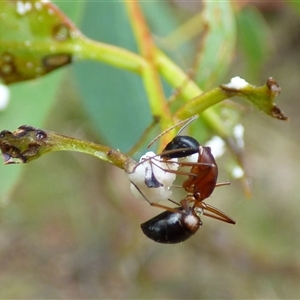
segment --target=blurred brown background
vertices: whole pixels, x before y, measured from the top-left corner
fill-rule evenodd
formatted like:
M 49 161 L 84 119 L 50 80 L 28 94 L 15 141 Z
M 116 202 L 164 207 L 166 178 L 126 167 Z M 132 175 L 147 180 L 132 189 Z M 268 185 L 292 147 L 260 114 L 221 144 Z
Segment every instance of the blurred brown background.
M 300 297 L 300 228 L 299 222 L 300 168 L 299 102 L 300 72 L 300 21 L 290 8 L 284 6 L 266 16 L 273 34 L 276 51 L 271 54 L 257 84 L 262 85 L 267 77 L 272 76 L 277 79 L 283 90 L 278 99 L 279 105 L 290 118 L 290 122 L 281 122 L 270 118 L 255 110 L 244 118 L 247 163 L 253 182 L 253 199 L 247 200 L 239 182 L 233 182 L 230 186 L 217 189 L 209 202 L 227 213 L 238 222 L 235 226 L 204 218 L 204 225 L 194 237 L 184 243 L 176 245 L 160 245 L 146 238 L 140 230 L 140 223 L 157 214 L 158 210 L 141 201 L 134 199 L 129 190 L 129 184 L 122 171 L 83 154 L 54 153 L 28 165 L 5 167 L 22 168 L 24 173 L 23 181 L 12 195 L 13 201 L 1 208 L 0 246 L 0 298 L 66 298 L 87 299 L 91 298 L 170 299 L 228 298 L 283 299 Z M 70 90 L 70 96 L 54 108 L 44 128 L 98 142 L 80 108 L 80 102 Z M 239 75 L 242 58 L 237 56 L 231 75 Z M 220 160 L 220 181 L 228 179 Z M 66 80 L 66 88 L 72 89 L 72 82 Z

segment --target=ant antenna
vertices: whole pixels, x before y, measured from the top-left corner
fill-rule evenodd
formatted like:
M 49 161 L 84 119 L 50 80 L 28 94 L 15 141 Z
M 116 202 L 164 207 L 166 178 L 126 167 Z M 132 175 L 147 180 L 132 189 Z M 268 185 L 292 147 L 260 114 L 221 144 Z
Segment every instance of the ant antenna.
M 198 115 L 195 115 L 187 119 L 181 121 L 169 128 L 164 131 L 157 136 L 151 141 L 147 147 L 148 150 L 161 136 L 162 136 L 176 127 L 180 126 L 180 125 L 184 124 L 184 126 L 178 131 L 177 135 L 183 131 L 186 127 L 187 126 L 192 122 L 198 118 Z
M 194 115 L 194 116 L 190 118 L 185 120 L 186 122 L 182 128 L 177 132 L 176 136 L 180 135 L 181 132 L 191 123 L 199 117 L 199 115 Z

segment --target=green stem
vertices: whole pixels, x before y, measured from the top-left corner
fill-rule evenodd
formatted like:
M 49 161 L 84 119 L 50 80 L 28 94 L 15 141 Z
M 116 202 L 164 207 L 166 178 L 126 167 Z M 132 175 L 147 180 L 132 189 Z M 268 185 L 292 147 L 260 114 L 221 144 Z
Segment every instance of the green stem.
M 141 55 L 147 63 L 144 66 L 142 72 L 142 76 L 149 101 L 150 108 L 153 116 L 160 120 L 161 129 L 164 130 L 172 125 L 173 125 L 172 115 L 165 97 L 156 61 L 156 48 L 152 38 L 152 35 L 149 29 L 146 21 L 138 3 L 138 1 L 130 1 L 124 0 L 132 26 L 133 30 Z M 162 137 L 160 142 L 165 145 L 173 136 L 171 132 Z
M 74 151 L 83 153 L 91 155 L 102 160 L 110 163 L 122 169 L 123 169 L 126 162 L 130 157 L 124 154 L 117 150 L 115 150 L 107 146 L 102 145 L 87 141 L 81 140 L 66 136 L 61 135 L 54 132 L 45 131 L 48 137 L 46 144 L 50 151 Z
M 167 81 L 171 86 L 175 88 L 179 88 L 179 95 L 184 101 L 188 101 L 193 98 L 202 93 L 202 91 L 198 85 L 177 65 L 168 57 L 160 50 L 156 47 L 156 60 L 158 64 L 159 70 L 161 74 Z
M 219 136 L 223 137 L 227 137 L 231 135 L 231 132 L 225 127 L 223 122 L 219 115 L 213 108 L 207 109 L 209 107 L 219 102 L 214 99 L 213 94 L 217 91 L 213 90 L 203 97 L 203 92 L 195 82 L 189 78 L 189 76 L 171 60 L 161 51 L 157 48 L 156 52 L 159 65 L 159 69 L 163 77 L 174 87 L 179 87 L 179 94 L 182 98 L 187 104 L 180 108 L 174 115 L 175 119 L 179 119 L 182 120 L 190 117 L 196 114 L 201 114 L 201 118 L 206 122 L 208 126 L 212 128 Z M 189 103 L 195 98 L 197 103 L 194 107 L 190 108 Z M 198 109 L 196 110 L 196 106 Z
M 176 112 L 176 117 L 180 118 L 181 119 L 187 118 L 191 116 L 196 112 L 198 113 L 202 113 L 208 108 L 228 98 L 229 95 L 224 90 L 219 87 L 217 87 L 210 91 L 201 94 L 193 98 Z
M 74 151 L 88 154 L 110 163 L 124 170 L 126 164 L 133 161 L 129 156 L 106 146 L 61 135 L 54 132 L 42 130 L 31 126 L 23 125 L 13 132 L 6 130 L 1 131 L 0 136 L 0 148 L 2 152 L 4 161 L 5 164 L 26 163 L 36 159 L 45 154 L 55 151 Z
M 79 39 L 75 44 L 78 50 L 74 53 L 74 48 L 73 53 L 75 54 L 78 59 L 87 59 L 99 61 L 105 63 L 123 69 L 136 73 L 141 74 L 146 65 L 145 59 L 139 55 L 125 49 L 115 46 L 94 41 L 84 37 Z

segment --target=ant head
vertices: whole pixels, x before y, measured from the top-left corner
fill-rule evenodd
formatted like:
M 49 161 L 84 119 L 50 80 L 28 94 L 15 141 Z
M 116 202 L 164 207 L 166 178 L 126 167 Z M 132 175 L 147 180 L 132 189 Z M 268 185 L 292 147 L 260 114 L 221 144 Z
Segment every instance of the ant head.
M 180 158 L 188 156 L 196 153 L 200 151 L 199 150 L 200 145 L 197 140 L 192 137 L 188 136 L 177 136 L 172 139 L 172 141 L 168 143 L 162 152 L 160 156 L 162 158 L 167 159 L 176 158 Z

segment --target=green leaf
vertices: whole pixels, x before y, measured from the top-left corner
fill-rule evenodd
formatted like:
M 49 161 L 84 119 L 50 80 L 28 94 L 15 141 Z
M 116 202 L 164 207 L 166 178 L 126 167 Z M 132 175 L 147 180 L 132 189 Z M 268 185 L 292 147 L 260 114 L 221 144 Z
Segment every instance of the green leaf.
M 271 37 L 266 22 L 260 12 L 254 7 L 250 6 L 246 6 L 243 10 L 241 10 L 237 16 L 238 32 L 239 44 L 242 48 L 246 56 L 244 61 L 246 62 L 249 75 L 253 78 L 256 78 L 260 71 L 267 56 L 270 51 L 270 41 Z
M 52 37 L 46 35 L 49 30 L 48 25 L 52 26 L 54 21 L 70 23 L 51 3 L 43 3 L 40 1 L 17 1 L 1 1 L 0 8 L 1 8 L 0 23 L 1 28 L 6 28 L 11 30 L 2 30 L 0 33 L 0 71 L 3 66 L 3 59 L 8 50 L 19 58 L 14 62 L 18 74 L 11 74 L 8 76 L 1 76 L 5 82 L 13 82 L 37 77 L 35 67 L 42 65 L 40 60 L 45 53 L 49 52 L 49 47 L 55 45 L 59 47 L 63 45 L 63 41 L 53 41 Z M 46 117 L 56 98 L 57 92 L 64 72 L 59 71 L 44 78 L 30 82 L 13 85 L 9 87 L 11 94 L 10 102 L 6 110 L 0 112 L 0 128 L 12 129 L 24 124 L 31 124 L 38 127 L 41 127 Z M 4 202 L 8 200 L 10 191 L 20 180 L 20 176 L 24 167 L 18 166 L 0 166 L 0 201 Z M 73 12 L 78 11 L 79 4 L 77 2 L 69 6 Z M 45 49 L 40 48 L 41 52 L 33 48 L 36 43 L 41 46 L 44 45 Z M 28 62 L 33 63 L 31 72 L 28 68 L 23 69 L 24 65 L 31 66 Z M 75 20 L 81 15 L 70 12 Z M 27 47 L 24 43 L 28 44 L 31 40 L 31 47 Z M 42 15 L 46 19 L 41 19 Z M 22 14 L 22 8 L 25 9 Z M 51 12 L 55 12 L 54 16 Z
M 300 2 L 298 1 L 286 1 L 286 4 L 291 6 L 297 14 L 300 19 Z
M 5 29 L 0 31 L 0 76 L 3 80 L 7 84 L 39 77 L 71 62 L 72 60 L 72 46 L 74 42 L 80 34 L 76 27 L 60 12 L 56 6 L 51 3 L 47 3 L 40 1 L 34 0 L 32 1 L 1 1 L 0 8 L 1 12 L 0 17 L 0 28 Z
M 76 24 L 79 24 L 83 14 L 85 6 L 86 1 L 85 0 L 77 1 L 73 1 L 71 4 L 69 1 L 61 0 L 55 0 L 51 2 L 58 6 L 61 11 L 70 19 Z
M 187 57 L 192 51 L 191 43 L 181 43 L 183 37 L 177 35 L 178 28 L 180 28 L 180 23 L 181 21 L 176 12 L 170 3 L 166 1 L 157 1 L 143 2 L 142 0 L 141 4 L 142 10 L 146 17 L 148 25 L 151 31 L 153 39 L 157 46 L 170 56 L 171 58 L 180 63 L 182 63 L 182 56 Z
M 82 97 L 83 104 L 95 126 L 96 131 L 104 138 L 104 143 L 114 148 L 118 148 L 122 151 L 126 151 L 132 147 L 140 137 L 145 129 L 151 121 L 149 108 L 142 80 L 135 74 L 114 68 L 114 67 L 92 62 L 78 62 L 74 68 L 78 87 Z M 102 42 L 119 46 L 134 51 L 137 49 L 133 38 L 131 29 L 123 3 L 117 2 L 87 2 L 85 9 L 85 13 L 82 21 L 81 30 L 89 37 Z
M 196 81 L 201 88 L 205 90 L 210 87 L 221 82 L 231 63 L 234 52 L 236 40 L 236 31 L 234 15 L 230 1 L 205 1 L 205 4 L 203 14 L 198 18 L 202 18 L 202 26 L 204 29 L 204 39 L 199 41 L 200 43 L 200 48 L 199 59 L 195 66 L 196 76 Z

